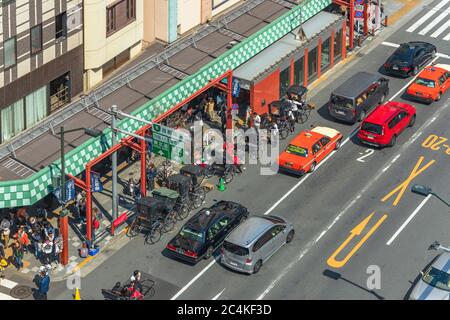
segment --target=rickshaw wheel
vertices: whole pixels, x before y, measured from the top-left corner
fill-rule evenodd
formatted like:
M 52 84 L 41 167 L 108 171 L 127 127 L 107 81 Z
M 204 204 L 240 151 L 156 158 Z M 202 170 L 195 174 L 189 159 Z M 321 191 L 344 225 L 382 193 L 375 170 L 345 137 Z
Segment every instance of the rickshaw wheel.
M 167 233 L 168 232 L 172 231 L 175 227 L 176 223 L 176 213 L 173 211 L 171 211 L 171 212 L 167 214 L 164 220 L 163 228 L 163 232 Z
M 307 114 L 310 112 L 306 111 L 305 111 L 300 113 L 297 119 L 298 121 L 296 122 L 301 123 L 305 123 L 308 119 L 309 115 Z
M 161 238 L 162 234 L 161 229 L 162 229 L 162 225 L 160 223 L 156 223 L 151 229 L 149 233 L 145 238 L 145 243 L 148 244 L 154 244 L 158 242 Z
M 180 221 L 186 219 L 189 214 L 189 208 L 187 204 L 182 204 L 179 209 L 178 212 L 177 219 Z
M 193 209 L 197 209 L 203 204 L 203 200 L 199 195 L 195 194 L 194 193 L 194 198 L 191 203 L 193 208 Z
M 127 236 L 130 237 L 134 237 L 138 235 L 141 232 L 142 228 L 139 221 L 138 222 L 138 218 L 136 218 L 132 223 L 128 229 L 127 232 Z

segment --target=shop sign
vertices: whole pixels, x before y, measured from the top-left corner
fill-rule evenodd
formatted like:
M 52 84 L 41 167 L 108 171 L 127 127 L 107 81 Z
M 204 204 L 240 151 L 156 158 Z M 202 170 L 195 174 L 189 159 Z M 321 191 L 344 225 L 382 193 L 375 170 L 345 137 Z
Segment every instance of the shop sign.
M 75 200 L 75 183 L 73 179 L 72 179 L 68 181 L 67 181 L 65 185 L 66 190 L 65 194 L 66 198 L 66 201 L 63 201 L 61 191 L 61 187 L 56 188 L 53 192 L 54 195 L 61 204 L 65 203 L 68 201 Z
M 240 85 L 239 81 L 237 79 L 233 79 L 232 88 L 232 96 L 235 97 L 239 97 L 240 89 L 241 88 Z
M 102 192 L 103 190 L 103 185 L 101 181 L 101 176 L 99 173 L 91 171 L 91 184 L 92 192 Z
M 153 124 L 152 129 L 152 141 L 153 153 L 161 156 L 175 161 L 179 163 L 183 163 L 184 156 L 185 150 L 185 143 L 188 139 L 184 134 L 175 130 L 169 127 L 158 124 Z

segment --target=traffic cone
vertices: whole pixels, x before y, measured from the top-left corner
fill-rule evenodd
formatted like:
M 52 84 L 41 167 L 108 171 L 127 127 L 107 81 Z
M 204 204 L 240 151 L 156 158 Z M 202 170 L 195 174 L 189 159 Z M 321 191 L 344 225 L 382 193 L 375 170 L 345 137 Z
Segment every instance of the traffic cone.
M 218 190 L 221 191 L 225 191 L 226 189 L 225 185 L 224 180 L 225 179 L 221 178 L 219 180 Z
M 75 300 L 81 300 L 80 293 L 78 288 L 77 287 L 75 292 L 74 299 Z

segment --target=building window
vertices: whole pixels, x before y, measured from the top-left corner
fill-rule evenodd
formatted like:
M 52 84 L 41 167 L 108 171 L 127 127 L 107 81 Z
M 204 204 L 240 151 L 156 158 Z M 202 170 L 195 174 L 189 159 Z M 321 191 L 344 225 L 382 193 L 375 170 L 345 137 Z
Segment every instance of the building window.
M 321 58 L 321 70 L 323 70 L 329 66 L 331 57 L 330 54 L 330 38 L 329 38 L 322 43 Z
M 304 81 L 304 57 L 301 57 L 301 58 L 294 62 L 294 84 L 299 85 L 303 85 Z
M 45 86 L 30 94 L 25 97 L 26 121 L 26 127 L 28 128 L 32 126 L 47 116 L 47 109 L 48 111 L 47 102 L 47 86 Z
M 61 39 L 66 37 L 67 35 L 67 16 L 66 12 L 60 14 L 55 17 L 55 39 Z
M 15 65 L 16 63 L 16 38 L 14 37 L 9 39 L 4 42 L 4 69 L 9 68 Z
M 229 1 L 231 0 L 212 0 L 212 9 L 215 9 L 220 6 L 228 2 Z
M 25 126 L 24 125 L 25 120 L 23 99 L 22 99 L 14 103 L 1 110 L 1 134 L 2 142 L 8 141 L 13 137 L 19 133 L 24 130 Z
M 308 52 L 308 78 L 310 78 L 314 76 L 317 72 L 317 47 Z
M 287 90 L 290 85 L 290 69 L 289 67 L 280 72 L 280 98 L 286 95 Z
M 339 57 L 341 55 L 342 47 L 342 30 L 338 30 L 340 31 L 335 32 L 334 39 L 334 55 L 335 57 Z
M 121 29 L 136 19 L 136 0 L 120 0 L 113 5 L 106 8 L 106 26 L 107 36 L 108 36 Z
M 41 24 L 31 28 L 30 32 L 31 52 L 32 54 L 36 54 L 42 50 L 42 24 Z

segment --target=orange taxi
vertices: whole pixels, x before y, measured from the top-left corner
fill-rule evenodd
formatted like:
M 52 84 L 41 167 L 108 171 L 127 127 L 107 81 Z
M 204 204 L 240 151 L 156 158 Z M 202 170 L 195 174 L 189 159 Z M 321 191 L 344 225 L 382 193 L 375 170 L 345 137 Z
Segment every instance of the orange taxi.
M 303 131 L 293 139 L 284 151 L 280 155 L 278 159 L 279 171 L 299 175 L 306 173 L 313 172 L 319 163 L 329 154 L 334 150 L 339 149 L 342 141 L 342 134 L 336 130 L 328 127 L 316 127 L 310 130 Z
M 450 86 L 450 65 L 442 64 L 437 64 L 435 65 L 426 67 L 417 77 L 411 85 L 407 88 L 406 92 L 406 96 L 411 99 L 416 100 L 430 104 L 434 101 L 439 101 L 442 95 L 447 91 Z

